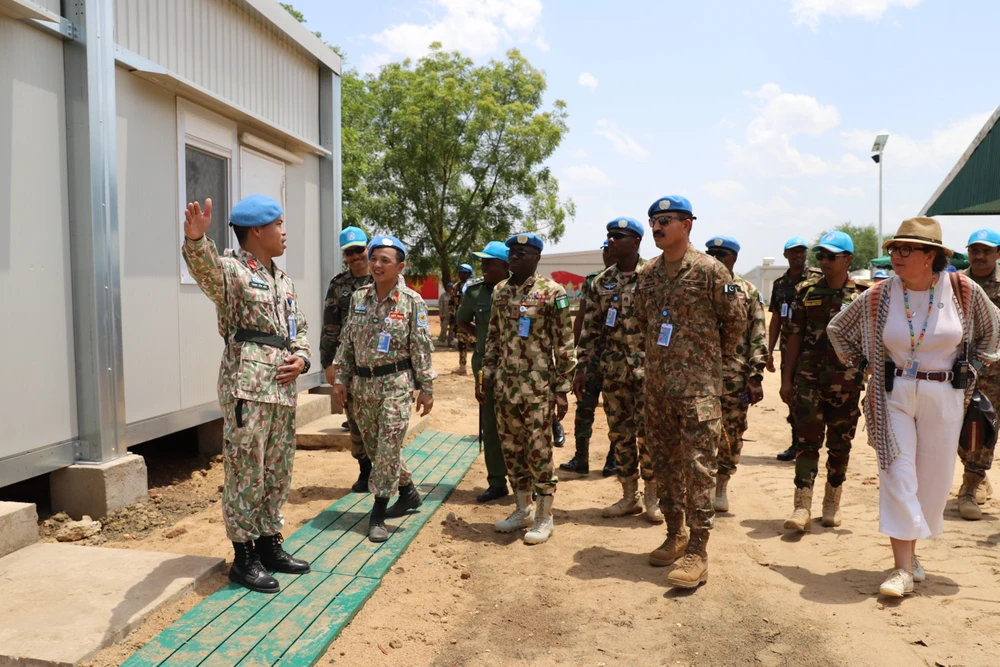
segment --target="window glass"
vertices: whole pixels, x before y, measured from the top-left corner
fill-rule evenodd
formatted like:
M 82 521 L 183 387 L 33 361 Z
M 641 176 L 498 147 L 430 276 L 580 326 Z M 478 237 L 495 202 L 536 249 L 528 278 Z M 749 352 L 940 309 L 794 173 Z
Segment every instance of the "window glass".
M 213 219 L 207 234 L 215 243 L 220 254 L 230 246 L 230 236 L 228 223 L 229 203 L 229 160 L 188 145 L 185 148 L 185 163 L 186 185 L 185 201 L 191 202 L 198 201 L 203 205 L 207 197 L 213 200 Z

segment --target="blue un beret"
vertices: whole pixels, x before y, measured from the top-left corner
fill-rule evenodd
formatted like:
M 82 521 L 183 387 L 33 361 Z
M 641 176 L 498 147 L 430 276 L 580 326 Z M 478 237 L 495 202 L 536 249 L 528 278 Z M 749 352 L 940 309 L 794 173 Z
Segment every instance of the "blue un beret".
M 515 245 L 522 245 L 535 248 L 541 252 L 544 246 L 543 241 L 536 234 L 530 233 L 523 233 L 509 237 L 505 243 L 505 244 L 509 249 Z
M 230 225 L 244 227 L 258 227 L 272 223 L 282 216 L 283 212 L 279 203 L 273 199 L 264 195 L 254 194 L 243 199 L 234 206 L 230 214 Z
M 722 248 L 737 254 L 739 253 L 741 246 L 737 240 L 728 236 L 716 236 L 708 241 L 706 244 L 707 249 L 718 248 Z
M 644 237 L 644 226 L 634 219 L 629 217 L 620 217 L 608 222 L 606 228 L 608 232 L 617 230 L 630 231 L 638 235 L 640 239 Z
M 657 200 L 649 207 L 648 216 L 651 217 L 655 214 L 671 211 L 684 211 L 689 213 L 693 213 L 692 207 L 690 202 L 687 198 L 677 195 L 669 195 L 661 197 Z
M 369 259 L 371 258 L 374 251 L 379 248 L 385 248 L 392 247 L 398 249 L 403 253 L 404 259 L 407 251 L 405 247 L 400 240 L 393 236 L 389 235 L 381 235 L 373 238 L 369 246 L 368 255 Z
M 357 227 L 349 226 L 340 233 L 340 245 L 342 249 L 352 247 L 368 245 L 368 238 L 364 231 Z

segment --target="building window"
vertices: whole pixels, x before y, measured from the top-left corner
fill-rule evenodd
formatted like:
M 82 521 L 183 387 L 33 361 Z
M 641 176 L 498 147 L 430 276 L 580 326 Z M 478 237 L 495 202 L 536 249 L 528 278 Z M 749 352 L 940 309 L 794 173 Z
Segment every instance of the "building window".
M 186 183 L 185 200 L 189 202 L 199 201 L 203 206 L 206 199 L 211 198 L 213 202 L 213 219 L 207 234 L 214 242 L 220 254 L 230 247 L 230 233 L 227 219 L 230 208 L 229 198 L 230 186 L 230 161 L 226 158 L 189 145 L 185 145 L 185 179 Z

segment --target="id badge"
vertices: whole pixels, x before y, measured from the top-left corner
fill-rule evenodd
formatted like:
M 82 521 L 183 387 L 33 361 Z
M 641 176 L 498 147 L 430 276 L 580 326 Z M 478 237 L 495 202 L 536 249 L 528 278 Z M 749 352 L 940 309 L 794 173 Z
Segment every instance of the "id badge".
M 391 339 L 391 335 L 386 332 L 380 332 L 378 339 L 377 348 L 377 352 L 384 353 L 389 352 L 389 348 Z
M 296 320 L 294 315 L 289 315 L 288 320 L 288 324 L 289 338 L 293 339 L 296 338 L 297 332 L 296 324 Z
M 614 327 L 616 323 L 617 313 L 617 308 L 612 307 L 608 309 L 606 318 L 605 325 L 609 327 Z
M 660 327 L 660 331 L 656 341 L 657 345 L 664 347 L 669 347 L 673 327 L 671 323 L 662 323 Z
M 906 360 L 904 364 L 903 373 L 902 377 L 912 379 L 916 379 L 919 366 L 919 360 L 910 358 Z
M 527 317 L 521 317 L 518 321 L 517 335 L 522 338 L 526 338 L 529 336 L 531 327 L 531 319 Z
M 782 303 L 781 308 L 780 317 L 784 318 L 788 317 L 789 311 L 788 303 Z

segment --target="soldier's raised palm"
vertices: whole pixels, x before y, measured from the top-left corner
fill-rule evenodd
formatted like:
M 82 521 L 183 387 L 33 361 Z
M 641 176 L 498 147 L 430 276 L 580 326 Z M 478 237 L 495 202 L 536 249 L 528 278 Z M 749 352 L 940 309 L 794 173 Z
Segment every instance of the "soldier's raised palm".
M 186 237 L 192 240 L 197 240 L 203 237 L 211 225 L 212 200 L 209 198 L 205 200 L 205 206 L 204 211 L 198 201 L 188 204 L 185 213 L 184 232 Z

